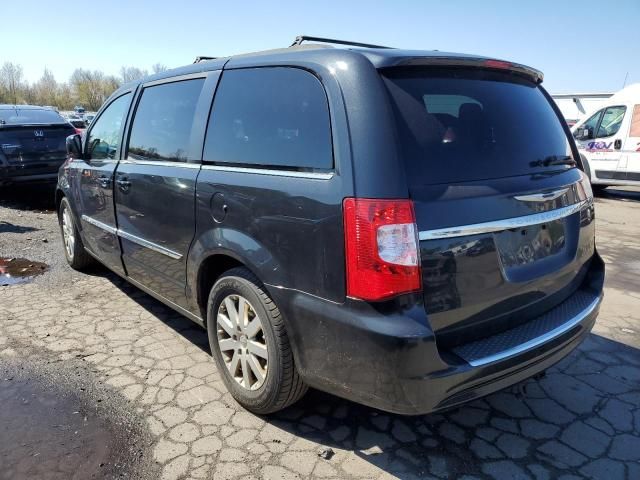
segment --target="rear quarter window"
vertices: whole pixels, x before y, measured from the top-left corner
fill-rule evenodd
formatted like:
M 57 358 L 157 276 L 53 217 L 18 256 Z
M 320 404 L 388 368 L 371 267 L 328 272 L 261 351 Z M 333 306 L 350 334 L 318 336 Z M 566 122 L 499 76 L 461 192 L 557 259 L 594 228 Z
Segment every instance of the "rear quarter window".
M 472 181 L 522 175 L 572 168 L 572 150 L 560 119 L 547 98 L 536 84 L 524 78 L 504 73 L 481 70 L 412 68 L 408 69 L 383 71 L 383 79 L 388 89 L 396 121 L 399 146 L 410 184 L 423 185 Z
M 220 164 L 268 167 L 299 170 L 324 170 L 333 168 L 333 162 L 329 113 L 326 95 L 320 81 L 312 74 L 302 69 L 281 67 L 230 70 L 223 73 L 213 104 L 206 137 L 203 160 Z

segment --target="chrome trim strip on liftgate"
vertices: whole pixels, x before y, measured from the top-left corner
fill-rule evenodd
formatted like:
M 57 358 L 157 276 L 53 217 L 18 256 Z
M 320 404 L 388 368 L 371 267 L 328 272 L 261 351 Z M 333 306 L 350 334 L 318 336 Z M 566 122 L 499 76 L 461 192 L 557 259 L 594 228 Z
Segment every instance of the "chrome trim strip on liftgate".
M 568 331 L 580 323 L 598 307 L 602 299 L 601 297 L 597 297 L 592 303 L 579 313 L 566 322 L 551 330 L 539 336 L 516 346 L 492 355 L 468 361 L 470 365 L 475 367 L 499 361 L 515 355 L 519 354 L 543 344 L 559 336 Z
M 564 218 L 580 211 L 593 201 L 589 199 L 575 204 L 552 210 L 528 215 L 501 220 L 480 223 L 461 226 L 457 226 L 423 231 L 419 232 L 419 240 L 431 240 L 481 234 L 520 228 L 550 222 Z
M 145 247 L 174 259 L 178 260 L 182 258 L 182 254 L 178 253 L 159 245 L 126 232 L 121 229 L 117 229 L 111 226 L 83 214 L 81 218 L 86 222 L 104 230 L 112 234 L 120 236 L 141 246 Z

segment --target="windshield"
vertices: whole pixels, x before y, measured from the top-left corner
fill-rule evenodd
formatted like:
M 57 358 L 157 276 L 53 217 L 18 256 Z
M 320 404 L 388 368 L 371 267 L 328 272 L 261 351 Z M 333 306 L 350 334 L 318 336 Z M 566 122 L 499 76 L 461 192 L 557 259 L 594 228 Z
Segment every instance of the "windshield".
M 545 96 L 535 83 L 507 73 L 478 70 L 450 69 L 412 69 L 383 71 L 383 78 L 391 97 L 403 156 L 411 185 L 422 185 L 470 181 L 547 172 L 553 170 L 572 168 L 575 164 L 569 142 L 560 120 Z
M 18 107 L 15 109 L 4 109 L 0 110 L 0 125 L 39 124 L 64 123 L 64 119 L 55 111 L 46 109 L 22 109 Z

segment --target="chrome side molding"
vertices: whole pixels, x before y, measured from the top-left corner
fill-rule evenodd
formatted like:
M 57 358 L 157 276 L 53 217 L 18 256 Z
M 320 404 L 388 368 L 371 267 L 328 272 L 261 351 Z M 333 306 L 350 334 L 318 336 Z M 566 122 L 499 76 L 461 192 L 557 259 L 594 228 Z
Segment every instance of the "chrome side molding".
M 119 236 L 146 248 L 147 248 L 177 260 L 181 259 L 183 255 L 167 248 L 144 239 L 109 225 L 94 219 L 93 218 L 83 214 L 81 218 L 84 221 L 114 235 Z
M 460 226 L 449 227 L 440 229 L 428 230 L 419 232 L 419 240 L 430 240 L 465 236 L 496 232 L 513 229 L 550 222 L 564 218 L 580 211 L 591 203 L 591 200 L 585 200 L 575 204 L 552 210 L 523 216 L 500 220 Z
M 210 165 L 202 164 L 202 170 L 209 170 L 242 173 L 250 173 L 262 175 L 278 176 L 287 177 L 304 178 L 324 180 L 329 180 L 334 176 L 334 172 L 304 172 L 285 170 L 263 168 L 241 167 L 237 167 L 218 165 Z
M 107 231 L 107 232 L 112 234 L 117 235 L 117 230 L 116 228 L 104 223 L 94 219 L 93 218 L 83 214 L 81 218 L 82 220 L 103 230 Z

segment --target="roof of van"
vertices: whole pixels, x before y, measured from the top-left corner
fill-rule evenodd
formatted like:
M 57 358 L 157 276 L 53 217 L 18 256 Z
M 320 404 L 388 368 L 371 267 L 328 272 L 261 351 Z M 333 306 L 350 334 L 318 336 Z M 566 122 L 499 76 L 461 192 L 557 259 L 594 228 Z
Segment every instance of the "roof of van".
M 621 90 L 615 93 L 610 99 L 611 100 L 619 101 L 625 99 L 631 99 L 635 101 L 640 101 L 640 83 L 634 83 L 636 84 L 631 84 L 627 86 Z
M 413 50 L 389 48 L 335 48 L 329 45 L 310 43 L 283 48 L 241 54 L 225 57 L 198 57 L 195 63 L 162 72 L 139 79 L 122 86 L 119 90 L 129 89 L 137 84 L 171 77 L 221 69 L 228 63 L 263 62 L 267 64 L 280 60 L 312 61 L 329 65 L 335 63 L 337 57 L 344 56 L 344 61 L 356 55 L 364 57 L 377 69 L 393 67 L 425 64 L 446 66 L 455 65 L 484 65 L 489 68 L 508 69 L 514 70 L 527 75 L 540 82 L 544 79 L 542 73 L 536 69 L 512 62 L 482 56 L 449 52 L 443 52 L 436 50 Z

